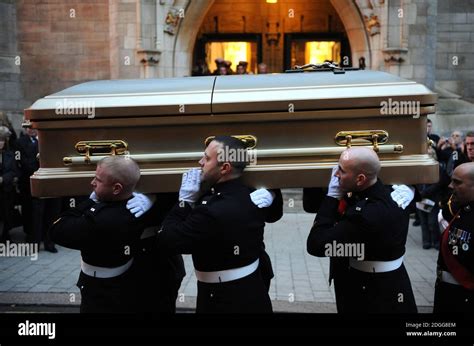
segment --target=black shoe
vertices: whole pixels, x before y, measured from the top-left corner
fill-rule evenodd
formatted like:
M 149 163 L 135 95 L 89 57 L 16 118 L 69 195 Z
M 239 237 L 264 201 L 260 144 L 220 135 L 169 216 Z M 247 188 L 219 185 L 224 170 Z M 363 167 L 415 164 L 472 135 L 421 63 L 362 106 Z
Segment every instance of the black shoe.
M 57 253 L 58 251 L 55 247 L 54 245 L 48 245 L 46 246 L 45 244 L 44 250 L 52 253 Z
M 434 244 L 433 247 L 434 248 L 437 250 L 439 250 L 439 244 Z
M 430 249 L 431 247 L 431 245 L 423 245 L 423 249 Z
M 419 220 L 415 220 L 412 224 L 414 226 L 420 226 L 420 224 L 421 224 Z

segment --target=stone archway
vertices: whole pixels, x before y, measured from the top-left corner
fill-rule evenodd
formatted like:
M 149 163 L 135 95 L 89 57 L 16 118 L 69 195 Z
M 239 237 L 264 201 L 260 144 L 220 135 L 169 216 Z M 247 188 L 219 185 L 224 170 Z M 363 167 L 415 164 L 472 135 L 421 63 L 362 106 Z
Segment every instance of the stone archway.
M 193 50 L 199 29 L 208 11 L 214 3 L 214 0 L 210 0 L 208 1 L 191 1 L 186 11 L 185 19 L 181 23 L 178 34 L 175 41 L 175 46 L 173 50 L 172 66 L 173 72 L 173 76 L 178 77 L 176 76 L 190 75 L 193 61 Z
M 199 28 L 215 0 L 207 1 L 191 1 L 186 11 L 186 16 L 180 26 L 174 45 L 172 61 L 172 70 L 173 76 L 177 76 L 190 75 L 193 61 L 193 50 Z M 371 50 L 369 40 L 363 19 L 357 5 L 351 0 L 330 0 L 331 4 L 337 12 L 344 25 L 350 43 L 353 65 L 357 68 L 359 58 L 364 57 L 367 68 L 371 68 L 372 64 Z
M 360 57 L 364 57 L 367 68 L 371 68 L 372 66 L 371 52 L 369 40 L 364 22 L 357 5 L 351 0 L 329 0 L 335 9 L 344 25 L 350 43 L 353 65 L 354 67 L 358 67 L 358 61 Z

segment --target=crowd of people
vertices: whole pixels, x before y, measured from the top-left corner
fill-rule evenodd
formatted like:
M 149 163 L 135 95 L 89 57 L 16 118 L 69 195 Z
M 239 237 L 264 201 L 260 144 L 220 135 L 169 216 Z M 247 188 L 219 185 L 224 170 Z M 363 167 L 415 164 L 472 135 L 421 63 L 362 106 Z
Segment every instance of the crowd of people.
M 193 68 L 192 72 L 192 76 L 224 75 L 232 75 L 236 74 L 238 75 L 253 74 L 253 72 L 248 70 L 249 63 L 246 61 L 239 61 L 234 71 L 232 68 L 232 62 L 221 58 L 215 59 L 216 69 L 211 72 L 207 64 L 203 59 L 199 59 L 196 64 Z M 257 64 L 257 74 L 268 74 L 268 67 L 264 62 Z
M 449 184 L 455 168 L 463 163 L 474 162 L 474 131 L 468 131 L 464 137 L 462 132 L 457 130 L 452 132 L 451 136 L 447 138 L 433 133 L 433 128 L 432 121 L 427 119 L 427 132 L 430 143 L 428 153 L 439 162 L 439 168 L 440 178 L 439 183 L 419 185 L 417 187 L 421 197 L 421 201 L 417 204 L 417 214 L 422 231 L 422 242 L 423 249 L 427 249 L 434 248 L 438 250 L 440 238 L 437 216 L 440 210 L 446 203 L 450 194 Z
M 39 169 L 38 148 L 38 140 L 36 130 L 28 128 L 18 137 L 7 117 L 2 114 L 2 123 L 0 127 L 0 144 L 2 161 L 0 176 L 1 225 L 0 240 L 3 244 L 10 240 L 10 230 L 21 225 L 25 234 L 24 241 L 30 243 L 44 244 L 43 249 L 53 253 L 58 252 L 53 243 L 49 238 L 47 230 L 63 208 L 61 199 L 40 199 L 31 196 L 30 176 Z

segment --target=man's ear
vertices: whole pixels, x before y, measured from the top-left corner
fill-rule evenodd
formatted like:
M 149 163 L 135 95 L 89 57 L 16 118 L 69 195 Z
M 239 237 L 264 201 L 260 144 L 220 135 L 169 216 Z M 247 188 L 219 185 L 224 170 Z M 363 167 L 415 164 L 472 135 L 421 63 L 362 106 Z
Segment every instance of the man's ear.
M 115 195 L 119 195 L 123 190 L 123 185 L 119 183 L 115 183 L 113 186 L 113 194 Z
M 363 174 L 358 174 L 356 180 L 356 185 L 358 186 L 362 186 L 365 182 L 367 179 L 367 177 Z
M 231 174 L 232 172 L 232 165 L 228 162 L 224 162 L 221 166 L 221 174 L 224 175 Z

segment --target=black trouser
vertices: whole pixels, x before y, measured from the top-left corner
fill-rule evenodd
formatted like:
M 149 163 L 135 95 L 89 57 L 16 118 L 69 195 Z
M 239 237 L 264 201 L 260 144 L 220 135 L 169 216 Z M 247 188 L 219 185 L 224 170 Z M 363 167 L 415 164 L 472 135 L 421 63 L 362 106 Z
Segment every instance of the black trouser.
M 53 246 L 53 243 L 49 237 L 49 233 L 48 230 L 55 220 L 59 217 L 61 210 L 61 199 L 57 198 L 49 198 L 45 199 L 33 198 L 32 202 L 33 204 L 33 217 L 34 241 L 39 244 L 43 241 L 45 246 Z
M 28 236 L 28 241 L 34 240 L 33 223 L 33 217 L 34 213 L 33 208 L 33 198 L 29 192 L 29 190 L 26 190 L 26 187 L 23 187 L 20 197 L 22 210 L 22 216 L 23 230 Z
M 10 192 L 0 191 L 0 220 L 2 223 L 2 230 L 0 233 L 0 241 L 4 242 L 9 239 L 9 232 L 13 227 L 12 214 L 14 206 L 13 204 L 14 192 Z M 1 189 L 1 184 L 0 187 Z
M 420 220 L 420 224 L 422 231 L 422 240 L 423 246 L 433 246 L 439 248 L 440 234 L 437 216 L 438 216 L 439 208 L 440 207 L 434 206 L 432 210 L 429 213 L 418 210 L 417 211 Z
M 137 300 L 136 285 L 132 272 L 128 271 L 117 277 L 104 279 L 91 277 L 85 274 L 81 271 L 77 285 L 80 289 L 81 293 L 81 298 L 80 313 L 135 313 L 137 310 L 136 298 Z
M 184 263 L 181 255 L 169 255 L 162 251 L 156 247 L 156 241 L 154 237 L 150 237 L 140 241 L 139 251 L 135 258 L 132 268 L 135 271 L 136 279 L 139 284 L 138 291 L 139 297 L 138 310 L 143 313 L 164 314 L 172 314 L 176 312 L 176 301 L 182 280 L 185 275 Z
M 196 313 L 272 313 L 272 305 L 261 276 L 259 268 L 253 273 L 240 279 L 222 283 L 205 283 L 198 281 L 198 287 L 197 304 Z
M 264 284 L 267 292 L 269 292 L 270 287 L 271 283 L 271 279 L 274 277 L 274 273 L 272 267 L 271 261 L 269 256 L 265 250 L 264 249 L 260 256 L 259 261 L 259 266 L 258 268 L 260 271 L 262 278 Z
M 444 282 L 442 282 L 438 279 L 435 284 L 434 307 L 433 313 L 467 313 L 472 314 L 474 311 L 474 291 L 466 289 L 460 285 L 456 285 Z
M 371 273 L 363 272 L 353 268 L 349 268 L 346 286 L 342 287 L 344 298 L 344 313 L 417 313 L 417 308 L 409 278 L 403 263 L 401 267 L 393 271 L 381 273 Z

